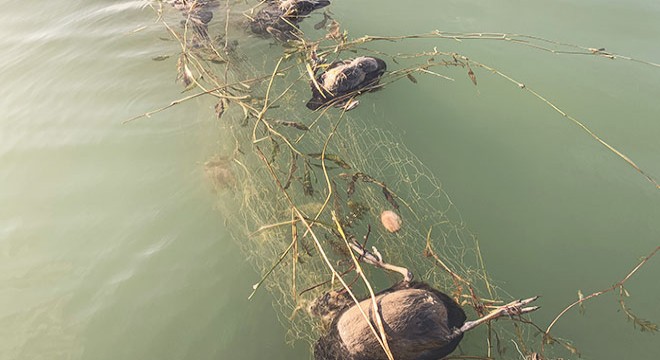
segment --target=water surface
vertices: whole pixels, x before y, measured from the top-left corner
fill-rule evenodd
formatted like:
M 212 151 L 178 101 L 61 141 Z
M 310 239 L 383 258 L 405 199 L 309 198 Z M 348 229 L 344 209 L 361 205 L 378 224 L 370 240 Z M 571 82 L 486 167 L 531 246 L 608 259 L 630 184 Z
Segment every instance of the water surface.
M 0 99 L 0 345 L 1 359 L 309 359 L 305 343 L 293 348 L 284 343 L 286 329 L 280 325 L 267 292 L 245 301 L 258 275 L 230 238 L 201 165 L 221 147 L 210 101 L 199 98 L 151 118 L 122 126 L 121 121 L 181 97 L 181 85 L 174 83 L 177 43 L 158 39 L 168 35 L 144 1 L 53 1 L 40 3 L 10 2 L 0 15 L 3 52 L 0 56 L 3 95 Z M 582 290 L 585 294 L 611 285 L 633 267 L 640 257 L 658 245 L 660 210 L 658 191 L 630 167 L 561 116 L 516 87 L 482 70 L 476 72 L 479 85 L 475 88 L 462 70 L 446 69 L 455 82 L 420 77 L 418 85 L 401 81 L 364 99 L 353 115 L 394 132 L 439 178 L 479 240 L 492 276 L 510 293 L 521 296 L 543 294 L 536 320 L 545 325 Z M 462 32 L 489 31 L 531 34 L 659 62 L 660 5 L 653 1 L 484 1 L 353 2 L 336 0 L 330 9 L 351 34 L 411 34 L 437 29 Z M 630 157 L 656 179 L 660 177 L 659 69 L 638 63 L 582 56 L 557 55 L 501 42 L 443 40 L 377 45 L 406 52 L 425 47 L 458 52 L 513 76 L 560 105 Z M 636 331 L 619 310 L 616 297 L 607 295 L 589 304 L 585 315 L 568 317 L 555 328 L 562 337 L 574 340 L 586 359 L 656 358 L 660 352 L 657 336 Z M 643 318 L 660 323 L 659 261 L 653 261 L 629 282 L 629 306 Z M 165 61 L 151 60 L 160 55 L 173 55 Z

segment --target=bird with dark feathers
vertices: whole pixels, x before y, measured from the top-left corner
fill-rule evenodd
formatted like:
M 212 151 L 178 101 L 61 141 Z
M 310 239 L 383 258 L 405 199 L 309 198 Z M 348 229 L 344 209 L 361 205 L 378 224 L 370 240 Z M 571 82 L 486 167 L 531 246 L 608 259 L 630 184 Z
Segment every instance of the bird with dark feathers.
M 383 325 L 387 333 L 388 346 L 394 358 L 398 360 L 438 360 L 453 352 L 463 337 L 463 333 L 457 331 L 465 323 L 466 315 L 460 306 L 448 296 L 425 283 L 403 281 L 375 295 Z M 323 304 L 329 303 L 333 319 L 329 331 L 316 342 L 314 349 L 314 360 L 387 360 L 388 358 L 359 309 L 351 300 L 347 299 L 343 308 L 337 309 L 337 292 L 332 297 L 326 296 L 322 298 Z M 359 303 L 365 314 L 372 316 L 372 299 L 368 298 Z M 316 304 L 312 311 L 319 313 L 320 305 Z M 371 319 L 371 323 L 375 325 L 375 319 Z
M 350 110 L 357 106 L 358 102 L 350 99 L 355 95 L 368 91 L 374 91 L 373 87 L 378 84 L 379 80 L 386 70 L 386 63 L 381 59 L 367 56 L 363 56 L 353 59 L 334 62 L 322 73 L 317 77 L 315 82 L 311 82 L 312 98 L 308 101 L 306 105 L 309 109 L 314 110 L 324 106 L 332 105 Z
M 279 40 L 284 41 L 295 37 L 295 33 L 299 32 L 298 24 L 307 16 L 314 11 L 330 5 L 330 0 L 284 0 L 280 1 L 274 0 L 267 1 L 265 7 L 259 11 L 249 23 L 251 31 L 256 34 L 263 36 L 272 36 Z
M 188 21 L 191 27 L 198 36 L 202 39 L 209 40 L 208 29 L 208 25 L 214 17 L 213 10 L 219 6 L 218 0 L 175 0 L 170 3 L 174 8 L 181 11 L 186 19 L 181 22 L 185 25 Z
M 310 313 L 320 317 L 324 324 L 330 327 L 319 339 L 314 346 L 314 360 L 387 360 L 391 358 L 398 360 L 439 360 L 452 353 L 460 343 L 465 332 L 503 316 L 518 316 L 538 310 L 538 306 L 525 307 L 536 300 L 538 296 L 516 300 L 494 309 L 476 320 L 466 322 L 466 315 L 460 305 L 450 297 L 425 283 L 413 281 L 413 274 L 406 268 L 386 263 L 374 248 L 374 253 L 367 250 L 353 238 L 349 243 L 350 248 L 357 253 L 362 261 L 383 269 L 399 273 L 405 277 L 402 281 L 387 289 L 356 303 L 347 294 L 349 290 L 332 291 L 317 299 L 310 307 Z M 374 332 L 375 327 L 380 327 L 386 337 L 387 347 Z

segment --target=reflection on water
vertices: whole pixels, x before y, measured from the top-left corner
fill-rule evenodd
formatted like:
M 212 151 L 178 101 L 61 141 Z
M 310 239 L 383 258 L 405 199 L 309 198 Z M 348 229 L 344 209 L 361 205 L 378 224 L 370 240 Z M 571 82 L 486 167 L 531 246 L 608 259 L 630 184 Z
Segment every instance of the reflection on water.
M 219 146 L 212 104 L 202 98 L 124 127 L 120 122 L 181 97 L 179 85 L 174 83 L 176 43 L 160 40 L 167 32 L 153 22 L 155 15 L 142 1 L 45 2 L 37 7 L 18 2 L 4 8 L 1 18 L 3 52 L 0 56 L 4 93 L 0 100 L 0 257 L 0 359 L 115 359 L 119 358 L 212 359 L 308 358 L 307 347 L 291 348 L 283 343 L 285 330 L 279 325 L 266 291 L 250 302 L 244 301 L 259 276 L 242 258 L 213 207 L 214 198 L 205 171 L 221 182 L 230 182 L 220 160 L 204 168 Z M 578 295 L 609 286 L 658 243 L 660 208 L 657 192 L 627 166 L 551 110 L 483 72 L 476 73 L 480 85 L 475 88 L 464 73 L 455 73 L 455 82 L 440 82 L 420 77 L 417 84 L 400 82 L 368 97 L 353 115 L 401 133 L 402 139 L 442 181 L 476 234 L 492 273 L 513 294 L 543 294 L 543 311 L 535 316 L 544 324 Z M 379 18 L 372 17 L 374 1 L 334 1 L 330 9 L 352 34 L 407 34 L 438 29 L 457 31 L 512 31 L 594 46 L 658 62 L 659 7 L 652 1 L 539 4 L 504 1 L 419 2 L 414 9 L 408 3 L 378 2 Z M 554 55 L 496 43 L 439 42 L 445 51 L 457 51 L 513 74 L 547 94 L 633 158 L 653 176 L 660 177 L 657 118 L 660 71 L 639 64 Z M 564 337 L 575 340 L 585 356 L 593 358 L 654 358 L 660 351 L 655 337 L 637 333 L 618 311 L 616 299 L 602 298 L 588 305 L 586 315 L 569 317 L 556 328 Z M 633 296 L 628 304 L 641 316 L 660 323 L 657 288 L 650 287 L 659 268 L 657 260 L 627 286 Z M 166 55 L 172 56 L 159 62 L 151 59 Z

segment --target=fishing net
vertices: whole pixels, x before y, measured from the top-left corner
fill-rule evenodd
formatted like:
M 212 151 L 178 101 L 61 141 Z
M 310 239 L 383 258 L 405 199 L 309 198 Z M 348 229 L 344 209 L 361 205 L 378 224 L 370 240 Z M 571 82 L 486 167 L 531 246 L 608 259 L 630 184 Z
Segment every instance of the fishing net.
M 513 299 L 489 279 L 476 239 L 465 226 L 460 214 L 441 184 L 396 135 L 343 109 L 329 107 L 310 112 L 305 106 L 316 71 L 313 66 L 367 53 L 387 60 L 391 67 L 374 90 L 405 78 L 416 83 L 414 75 L 445 77 L 433 69 L 440 67 L 461 68 L 476 82 L 472 67 L 495 70 L 455 53 L 442 53 L 433 48 L 414 54 L 398 54 L 392 44 L 368 48 L 370 44 L 384 39 L 373 37 L 351 39 L 336 19 L 321 10 L 305 18 L 306 28 L 317 22 L 310 34 L 303 34 L 296 23 L 290 24 L 293 33 L 258 36 L 250 33 L 249 22 L 256 17 L 260 8 L 269 4 L 228 1 L 176 1 L 152 3 L 171 37 L 179 42 L 181 49 L 177 64 L 178 78 L 190 93 L 176 103 L 203 96 L 214 98 L 221 139 L 218 154 L 204 166 L 219 195 L 219 205 L 247 259 L 264 277 L 253 287 L 255 292 L 266 289 L 273 295 L 279 315 L 286 326 L 288 340 L 314 343 L 325 329 L 321 319 L 310 314 L 309 309 L 324 293 L 348 286 L 359 298 L 366 297 L 366 284 L 380 290 L 400 280 L 400 276 L 362 265 L 367 281 L 361 280 L 347 242 L 353 240 L 381 256 L 388 263 L 406 267 L 419 279 L 450 295 L 468 311 L 468 318 L 483 316 L 493 307 Z M 523 318 L 515 321 L 492 323 L 463 340 L 461 351 L 468 355 L 505 358 L 520 358 L 520 354 L 531 356 L 540 350 L 542 340 L 531 337 L 540 329 Z M 400 230 L 392 233 L 381 224 L 382 211 L 392 211 L 402 218 Z M 436 32 L 425 35 L 430 39 L 453 38 L 500 38 L 497 34 L 447 34 Z M 514 341 L 519 352 L 506 350 Z M 559 340 L 544 336 L 546 343 Z M 544 354 L 550 358 L 553 354 L 546 348 Z M 363 96 L 378 97 L 377 92 Z M 570 343 L 562 342 L 570 351 Z

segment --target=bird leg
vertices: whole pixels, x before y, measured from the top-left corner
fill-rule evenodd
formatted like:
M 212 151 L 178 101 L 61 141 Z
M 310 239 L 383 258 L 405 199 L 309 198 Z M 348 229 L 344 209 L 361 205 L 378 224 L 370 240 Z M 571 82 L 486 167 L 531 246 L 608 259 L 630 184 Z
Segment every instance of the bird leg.
M 476 320 L 465 322 L 460 328 L 456 328 L 449 337 L 450 340 L 482 324 L 506 315 L 511 317 L 518 316 L 534 311 L 540 308 L 539 306 L 525 307 L 528 304 L 539 298 L 539 296 L 535 296 L 530 298 L 517 300 L 511 302 L 505 305 L 498 307 L 486 315 Z
M 359 101 L 358 100 L 350 99 L 342 106 L 345 110 L 345 111 L 349 111 L 355 108 L 359 105 Z
M 411 282 L 414 276 L 413 273 L 406 268 L 397 266 L 384 262 L 381 255 L 375 247 L 373 247 L 371 252 L 367 250 L 361 245 L 354 240 L 356 239 L 351 239 L 349 243 L 350 247 L 358 254 L 360 255 L 360 259 L 369 264 L 386 270 L 396 272 L 401 274 L 404 278 L 403 282 Z

